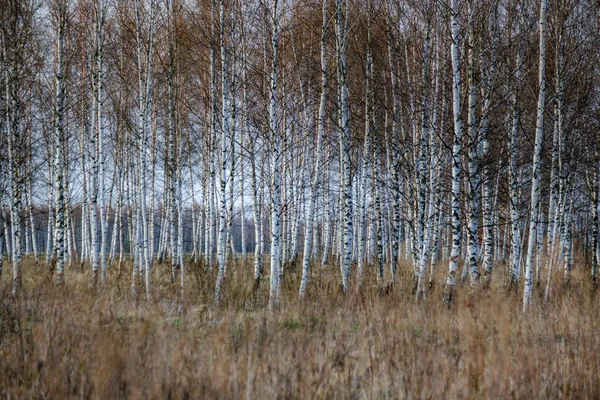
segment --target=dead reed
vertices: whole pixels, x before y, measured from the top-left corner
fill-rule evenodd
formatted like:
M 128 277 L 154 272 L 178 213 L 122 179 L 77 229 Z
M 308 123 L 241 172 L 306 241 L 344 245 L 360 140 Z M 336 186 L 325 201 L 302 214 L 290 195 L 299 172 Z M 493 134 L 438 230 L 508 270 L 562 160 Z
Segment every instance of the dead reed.
M 189 262 L 184 296 L 171 282 L 167 264 L 154 266 L 152 299 L 148 302 L 141 286 L 137 297 L 130 294 L 131 266 L 111 267 L 107 286 L 91 287 L 89 269 L 67 268 L 64 285 L 57 287 L 51 272 L 44 264 L 26 260 L 23 267 L 23 289 L 17 297 L 10 296 L 11 280 L 7 273 L 0 279 L 0 399 L 66 399 L 243 398 L 254 399 L 287 398 L 309 399 L 316 398 L 600 398 L 600 364 L 599 305 L 584 268 L 577 268 L 567 288 L 557 275 L 549 303 L 543 304 L 543 285 L 534 292 L 534 303 L 527 315 L 521 313 L 521 292 L 507 291 L 502 279 L 504 266 L 497 266 L 491 289 L 471 292 L 467 285 L 459 286 L 454 304 L 450 307 L 441 302 L 444 269 L 441 265 L 435 283 L 423 301 L 414 299 L 411 266 L 402 266 L 395 286 L 379 288 L 371 268 L 362 287 L 344 296 L 340 291 L 338 266 L 314 266 L 305 301 L 298 301 L 299 274 L 292 266 L 285 271 L 281 307 L 273 313 L 267 311 L 268 282 L 265 278 L 257 290 L 253 287 L 251 262 L 230 264 L 220 306 L 213 306 L 215 272 Z

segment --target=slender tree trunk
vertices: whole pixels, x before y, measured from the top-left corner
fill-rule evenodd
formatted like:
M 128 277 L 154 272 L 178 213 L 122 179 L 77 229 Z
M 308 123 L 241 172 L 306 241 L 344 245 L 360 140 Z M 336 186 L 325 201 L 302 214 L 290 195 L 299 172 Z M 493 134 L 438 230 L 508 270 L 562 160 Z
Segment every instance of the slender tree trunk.
M 369 17 L 368 22 L 367 40 L 368 44 L 366 59 L 365 101 L 365 129 L 364 134 L 363 157 L 361 169 L 361 178 L 359 188 L 361 191 L 361 195 L 357 196 L 360 207 L 358 211 L 358 235 L 357 239 L 358 249 L 358 275 L 357 279 L 360 285 L 363 274 L 365 259 L 365 229 L 366 211 L 365 209 L 367 186 L 368 164 L 371 153 L 371 134 L 372 106 L 371 102 L 372 94 L 371 83 L 373 71 L 373 61 L 371 51 L 371 21 Z M 371 5 L 369 1 L 369 10 L 367 11 L 370 16 L 371 10 Z
M 509 135 L 508 151 L 509 157 L 509 204 L 510 212 L 511 244 L 510 277 L 510 286 L 515 286 L 519 280 L 520 272 L 520 252 L 521 246 L 519 224 L 519 176 L 517 163 L 518 157 L 518 130 L 520 114 L 518 91 L 521 84 L 521 69 L 522 65 L 521 58 L 521 51 L 520 47 L 517 56 L 515 78 L 515 86 L 513 90 L 512 101 L 512 112 L 511 125 Z
M 431 160 L 428 149 L 430 138 L 430 125 L 428 88 L 429 82 L 429 68 L 430 34 L 431 26 L 428 25 L 423 51 L 422 84 L 423 89 L 422 110 L 422 120 L 419 155 L 418 182 L 418 211 L 419 237 L 417 279 L 417 286 L 416 295 L 419 297 L 424 295 L 427 264 L 430 244 L 430 224 L 433 204 L 432 201 L 432 192 L 428 190 L 429 177 L 427 173 L 431 173 Z M 433 99 L 434 103 L 437 99 Z
M 458 49 L 459 32 L 458 19 L 458 0 L 451 0 L 451 7 L 450 29 L 451 33 L 451 57 L 453 76 L 453 112 L 454 134 L 452 153 L 452 192 L 451 196 L 452 230 L 452 248 L 450 257 L 449 270 L 446 285 L 446 292 L 445 297 L 448 302 L 452 301 L 454 288 L 456 283 L 456 275 L 461 245 L 460 195 L 461 173 L 461 161 L 462 123 L 461 117 L 460 92 L 461 81 L 460 76 L 460 67 Z
M 592 177 L 592 196 L 591 200 L 592 214 L 592 264 L 591 273 L 592 283 L 595 289 L 597 286 L 598 267 L 600 262 L 599 255 L 599 231 L 598 218 L 600 203 L 600 174 L 598 170 L 598 166 L 594 165 L 591 173 Z M 598 162 L 599 151 L 598 148 L 598 141 L 595 145 L 595 152 L 594 156 L 596 165 Z
M 56 258 L 57 283 L 61 283 L 63 278 L 65 247 L 64 241 L 65 231 L 65 189 L 63 152 L 64 142 L 64 113 L 65 93 L 66 89 L 63 56 L 66 16 L 67 10 L 65 0 L 57 0 L 56 8 L 57 16 L 57 42 L 56 47 L 57 67 L 55 83 L 56 87 L 55 112 L 55 166 L 56 176 L 55 180 L 56 188 L 56 200 L 55 209 L 56 215 L 55 238 L 54 243 L 55 249 L 54 253 Z
M 272 7 L 272 34 L 271 38 L 272 60 L 270 83 L 270 95 L 269 118 L 270 128 L 272 139 L 271 170 L 272 182 L 271 228 L 271 269 L 269 299 L 269 306 L 272 310 L 278 306 L 280 297 L 280 292 L 279 288 L 280 284 L 280 245 L 281 225 L 280 221 L 281 205 L 281 194 L 280 159 L 281 153 L 280 144 L 281 140 L 278 129 L 277 116 L 277 83 L 278 61 L 279 27 L 279 21 L 278 0 L 273 0 Z
M 176 195 L 176 191 L 178 187 L 177 178 L 178 174 L 177 169 L 175 135 L 175 91 L 174 86 L 175 64 L 175 34 L 173 8 L 173 1 L 168 2 L 169 24 L 169 62 L 167 75 L 168 97 L 168 128 L 167 133 L 168 137 L 167 141 L 168 145 L 168 172 L 169 208 L 169 223 L 171 258 L 171 275 L 172 283 L 176 283 L 176 278 L 178 263 L 177 248 L 178 250 L 178 242 L 181 238 L 175 231 L 177 222 L 175 217 L 178 207 L 179 200 Z
M 539 45 L 539 90 L 537 112 L 535 143 L 534 151 L 532 177 L 531 200 L 531 210 L 527 253 L 523 302 L 523 312 L 525 312 L 531 301 L 533 278 L 533 269 L 534 255 L 537 237 L 539 210 L 540 175 L 541 161 L 541 154 L 543 138 L 543 130 L 545 99 L 545 38 L 546 16 L 546 0 L 541 0 L 540 8 L 539 27 L 540 40 Z
M 331 230 L 331 210 L 330 187 L 330 169 L 331 165 L 330 158 L 330 147 L 327 147 L 328 150 L 327 155 L 327 163 L 325 176 L 324 191 L 324 240 L 323 238 L 324 245 L 322 258 L 321 263 L 326 266 L 329 262 L 331 243 L 332 239 L 331 238 L 332 235 Z
M 480 165 L 482 177 L 482 193 L 483 203 L 482 207 L 483 215 L 483 244 L 484 250 L 482 266 L 485 275 L 486 285 L 489 287 L 491 280 L 494 244 L 493 195 L 492 195 L 490 170 L 487 163 L 482 166 Z M 480 56 L 480 64 L 482 80 L 481 93 L 482 93 L 483 103 L 480 129 L 481 145 L 480 164 L 482 158 L 487 158 L 489 154 L 489 132 L 488 132 L 491 98 L 495 68 L 494 64 L 490 65 L 487 72 L 483 62 L 483 56 Z
M 224 1 L 220 0 L 220 36 L 221 58 L 221 72 L 222 104 L 221 117 L 222 121 L 221 132 L 221 150 L 220 195 L 219 235 L 217 252 L 218 264 L 218 272 L 215 293 L 215 303 L 219 303 L 221 289 L 225 271 L 226 255 L 226 239 L 227 209 L 226 186 L 226 173 L 228 154 L 228 149 L 229 113 L 229 91 L 227 79 L 227 75 L 228 49 L 225 43 L 225 8 Z
M 9 73 L 9 68 L 5 69 L 5 86 L 6 124 L 8 147 L 8 162 L 11 205 L 11 211 L 10 215 L 12 239 L 11 247 L 12 251 L 13 278 L 12 283 L 12 294 L 16 295 L 20 287 L 21 277 L 21 257 L 22 253 L 21 244 L 21 213 L 22 209 L 21 190 L 21 185 L 18 162 L 15 159 L 18 153 L 17 136 L 20 132 L 15 132 L 18 126 L 16 119 L 16 106 L 14 96 L 15 90 L 10 82 Z M 4 59 L 6 59 L 6 51 L 3 46 Z
M 342 240 L 341 255 L 341 269 L 342 277 L 341 282 L 343 291 L 347 293 L 349 286 L 349 280 L 352 249 L 352 235 L 353 231 L 352 210 L 352 186 L 350 152 L 350 136 L 349 93 L 347 75 L 346 57 L 348 24 L 348 1 L 337 0 L 336 11 L 336 40 L 339 111 L 339 132 L 341 175 L 341 198 L 343 206 L 341 216 L 342 231 L 340 233 Z
M 479 139 L 476 121 L 476 86 L 475 77 L 476 73 L 475 56 L 475 40 L 473 30 L 473 22 L 470 21 L 468 37 L 468 135 L 468 148 L 467 157 L 468 161 L 467 194 L 467 244 L 467 267 L 470 273 L 472 287 L 479 283 L 479 275 L 478 262 L 479 256 L 478 223 L 480 208 L 480 186 L 478 144 Z M 472 0 L 469 3 L 469 13 L 471 19 L 472 17 Z
M 216 168 L 217 134 L 216 85 L 215 48 L 216 46 L 215 41 L 216 35 L 215 27 L 216 1 L 212 0 L 211 5 L 211 28 L 210 51 L 210 122 L 209 172 L 209 182 L 207 186 L 209 192 L 208 201 L 208 218 L 205 250 L 208 269 L 212 271 L 215 238 L 216 214 L 215 199 L 216 181 Z
M 321 88 L 318 119 L 316 151 L 316 159 L 314 165 L 314 175 L 309 194 L 309 203 L 306 221 L 302 267 L 302 275 L 299 293 L 300 297 L 304 297 L 308 280 L 312 241 L 313 237 L 313 215 L 318 194 L 318 187 L 320 180 L 320 167 L 322 155 L 322 144 L 325 118 L 327 75 L 326 44 L 327 16 L 327 0 L 323 0 L 322 17 L 321 44 Z
M 96 9 L 96 61 L 96 68 L 97 88 L 96 92 L 97 96 L 97 129 L 98 161 L 99 165 L 98 176 L 98 193 L 100 197 L 100 228 L 101 232 L 100 241 L 100 252 L 101 280 L 104 285 L 106 281 L 107 270 L 106 259 L 107 225 L 107 210 L 105 202 L 105 186 L 104 173 L 105 167 L 104 147 L 103 98 L 103 89 L 104 79 L 103 70 L 104 56 L 103 52 L 104 32 L 104 21 L 105 15 L 104 0 L 97 0 Z

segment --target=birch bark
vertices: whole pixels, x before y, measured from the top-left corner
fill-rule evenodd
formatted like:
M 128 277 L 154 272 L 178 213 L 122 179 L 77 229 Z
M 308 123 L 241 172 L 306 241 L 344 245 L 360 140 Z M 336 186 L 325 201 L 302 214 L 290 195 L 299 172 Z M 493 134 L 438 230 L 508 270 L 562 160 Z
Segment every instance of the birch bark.
M 344 292 L 348 292 L 352 246 L 353 223 L 352 218 L 352 190 L 350 148 L 350 121 L 348 99 L 349 91 L 347 77 L 347 66 L 346 59 L 348 24 L 348 1 L 337 0 L 336 9 L 336 44 L 339 110 L 339 120 L 340 124 L 338 128 L 339 132 L 341 175 L 342 214 L 342 232 L 341 260 L 342 288 Z
M 314 175 L 309 193 L 309 202 L 306 223 L 304 242 L 304 248 L 302 264 L 302 275 L 299 294 L 302 299 L 305 294 L 308 279 L 311 250 L 313 235 L 313 227 L 314 219 L 312 218 L 318 194 L 318 187 L 320 180 L 320 172 L 322 153 L 322 144 L 324 127 L 326 100 L 327 76 L 326 43 L 327 17 L 327 0 L 323 0 L 322 13 L 321 40 L 321 51 L 320 55 L 321 67 L 321 87 L 318 117 L 316 152 L 316 159 L 314 165 Z
M 279 287 L 280 271 L 280 230 L 281 226 L 280 219 L 281 210 L 280 187 L 281 182 L 280 171 L 280 145 L 281 139 L 278 131 L 277 116 L 277 83 L 278 61 L 279 29 L 279 12 L 278 10 L 279 0 L 273 0 L 272 9 L 272 31 L 271 38 L 272 60 L 270 82 L 270 95 L 269 118 L 270 128 L 272 139 L 272 153 L 271 157 L 272 173 L 272 190 L 271 221 L 271 271 L 270 280 L 269 303 L 270 310 L 278 307 L 280 292 Z
M 225 272 L 227 236 L 226 232 L 227 214 L 226 174 L 228 154 L 228 141 L 229 121 L 230 117 L 229 112 L 229 90 L 227 78 L 228 68 L 227 69 L 228 55 L 228 49 L 225 42 L 225 8 L 224 1 L 220 0 L 220 37 L 221 59 L 221 87 L 222 91 L 221 130 L 221 159 L 219 200 L 220 204 L 219 209 L 219 234 L 217 247 L 218 269 L 217 279 L 215 293 L 215 303 L 218 303 L 220 299 L 220 294 Z
M 451 57 L 453 76 L 452 84 L 453 104 L 453 112 L 454 134 L 452 150 L 452 192 L 451 196 L 452 230 L 452 248 L 450 257 L 449 270 L 446 285 L 446 291 L 445 298 L 447 302 L 451 302 L 453 298 L 453 293 L 456 282 L 456 276 L 461 244 L 460 196 L 461 172 L 461 161 L 462 123 L 460 114 L 461 110 L 460 101 L 460 88 L 461 84 L 460 73 L 460 66 L 458 48 L 459 33 L 458 20 L 458 0 L 451 0 L 451 7 L 450 29 L 451 35 Z
M 531 210 L 527 254 L 525 276 L 525 282 L 523 300 L 523 312 L 526 312 L 531 300 L 533 282 L 534 254 L 536 246 L 539 212 L 540 171 L 541 165 L 541 155 L 543 136 L 543 131 L 545 100 L 545 48 L 546 40 L 545 36 L 546 24 L 546 0 L 541 0 L 540 5 L 539 28 L 539 89 L 537 111 L 535 143 L 533 162 L 531 194 Z
M 65 199 L 63 150 L 64 144 L 64 109 L 66 85 L 65 84 L 65 75 L 63 59 L 63 54 L 65 33 L 66 15 L 67 12 L 65 0 L 57 0 L 56 6 L 57 29 L 56 58 L 57 66 L 55 82 L 56 97 L 55 100 L 55 145 L 56 197 L 55 210 L 56 214 L 55 239 L 54 244 L 55 248 L 54 252 L 56 261 L 57 283 L 61 283 L 63 279 L 65 245 L 64 241 L 65 229 Z

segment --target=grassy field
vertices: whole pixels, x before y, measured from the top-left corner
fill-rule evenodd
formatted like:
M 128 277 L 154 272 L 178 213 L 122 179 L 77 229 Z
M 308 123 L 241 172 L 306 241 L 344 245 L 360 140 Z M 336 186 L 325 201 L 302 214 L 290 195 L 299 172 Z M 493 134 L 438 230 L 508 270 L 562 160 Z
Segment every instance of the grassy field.
M 280 309 L 271 313 L 266 308 L 268 288 L 267 278 L 256 291 L 253 287 L 251 263 L 230 265 L 218 308 L 212 302 L 216 274 L 188 264 L 187 285 L 184 296 L 171 284 L 167 264 L 154 267 L 152 300 L 148 301 L 140 286 L 138 298 L 130 295 L 131 265 L 110 269 L 107 286 L 90 287 L 91 273 L 68 267 L 64 286 L 55 287 L 53 274 L 44 264 L 26 260 L 23 266 L 23 291 L 13 298 L 9 265 L 0 281 L 0 399 L 156 399 L 217 398 L 277 399 L 352 398 L 416 398 L 431 399 L 472 398 L 600 398 L 600 366 L 599 301 L 583 268 L 576 268 L 570 286 L 564 288 L 558 275 L 549 304 L 542 304 L 542 288 L 534 290 L 534 303 L 526 317 L 521 312 L 521 291 L 507 291 L 503 283 L 505 266 L 497 266 L 491 290 L 470 291 L 466 285 L 458 288 L 454 304 L 450 308 L 441 302 L 445 267 L 440 266 L 436 283 L 423 301 L 414 300 L 411 266 L 401 266 L 395 287 L 378 289 L 372 268 L 362 288 L 343 296 L 339 287 L 339 267 L 314 267 L 305 301 L 298 301 L 299 274 L 291 267 L 285 272 Z

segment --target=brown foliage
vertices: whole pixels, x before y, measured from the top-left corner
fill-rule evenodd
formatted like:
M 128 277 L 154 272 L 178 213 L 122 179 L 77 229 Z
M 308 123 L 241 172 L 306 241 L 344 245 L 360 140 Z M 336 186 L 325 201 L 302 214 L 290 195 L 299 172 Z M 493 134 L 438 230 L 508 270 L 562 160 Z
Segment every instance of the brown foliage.
M 595 329 L 600 307 L 582 268 L 576 269 L 568 289 L 556 280 L 550 303 L 543 306 L 540 294 L 525 317 L 521 312 L 521 296 L 503 288 L 499 265 L 491 289 L 471 294 L 466 286 L 458 288 L 456 302 L 449 308 L 441 302 L 442 268 L 434 289 L 421 302 L 414 299 L 410 266 L 402 266 L 398 282 L 387 290 L 379 290 L 375 281 L 368 279 L 360 290 L 356 288 L 345 297 L 339 290 L 339 268 L 315 266 L 305 301 L 297 300 L 298 273 L 291 269 L 285 272 L 280 309 L 270 314 L 266 309 L 268 290 L 265 280 L 254 292 L 251 263 L 230 265 L 220 307 L 215 308 L 212 303 L 215 273 L 206 271 L 200 266 L 189 266 L 186 291 L 182 299 L 179 290 L 171 285 L 168 265 L 154 266 L 153 300 L 147 302 L 143 293 L 134 298 L 130 293 L 130 266 L 110 269 L 107 287 L 91 288 L 89 273 L 67 268 L 65 285 L 57 287 L 47 269 L 28 260 L 23 267 L 23 291 L 15 298 L 10 295 L 10 277 L 5 274 L 0 281 L 0 398 L 95 398 L 99 399 L 192 398 L 502 398 L 598 398 L 600 394 L 600 338 Z

